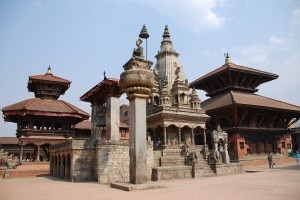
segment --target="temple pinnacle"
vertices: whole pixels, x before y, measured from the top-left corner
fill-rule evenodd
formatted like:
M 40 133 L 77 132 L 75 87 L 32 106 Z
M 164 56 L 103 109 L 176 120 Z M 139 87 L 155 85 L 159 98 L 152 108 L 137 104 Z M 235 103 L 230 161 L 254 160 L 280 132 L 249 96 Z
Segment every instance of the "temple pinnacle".
M 51 70 L 51 68 L 49 64 L 46 75 L 52 75 Z
M 227 54 L 224 54 L 225 58 L 225 64 L 227 64 L 232 63 L 231 59 L 229 55 L 229 53 L 225 53 Z
M 149 33 L 148 35 L 147 29 L 145 25 L 146 24 L 144 24 L 139 35 L 139 37 L 145 39 L 149 38 Z

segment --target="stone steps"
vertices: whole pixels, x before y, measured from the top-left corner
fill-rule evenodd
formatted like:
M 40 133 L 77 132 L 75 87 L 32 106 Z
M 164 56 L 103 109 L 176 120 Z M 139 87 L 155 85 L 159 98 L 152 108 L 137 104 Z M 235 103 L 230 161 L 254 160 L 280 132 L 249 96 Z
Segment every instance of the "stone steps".
M 162 167 L 167 166 L 176 166 L 185 165 L 186 161 L 186 158 L 185 157 L 173 156 L 164 156 L 160 158 L 160 163 Z
M 156 167 L 152 169 L 152 181 L 162 180 L 166 180 L 184 178 L 192 178 L 192 166 L 182 165 L 184 166 L 172 166 Z
M 205 177 L 212 176 L 216 176 L 215 172 L 211 168 L 207 163 L 207 159 L 206 161 L 202 156 L 198 154 L 198 160 L 195 168 L 187 164 L 187 157 L 181 155 L 181 149 L 166 149 L 162 150 L 154 151 L 154 166 L 152 169 L 152 181 L 160 180 L 164 180 L 184 178 L 189 178 L 205 176 Z M 200 149 L 191 149 L 195 152 L 200 152 Z

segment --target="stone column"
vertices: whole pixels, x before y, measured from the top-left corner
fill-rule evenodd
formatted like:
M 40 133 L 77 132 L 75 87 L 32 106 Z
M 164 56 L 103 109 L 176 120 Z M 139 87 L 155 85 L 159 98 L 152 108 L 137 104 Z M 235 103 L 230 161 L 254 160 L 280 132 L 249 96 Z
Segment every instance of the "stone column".
M 19 162 L 22 162 L 23 158 L 23 146 L 24 145 L 20 144 L 20 151 Z
M 224 144 L 224 162 L 225 164 L 229 164 L 230 162 L 230 160 L 228 152 L 228 145 L 226 141 Z
M 178 142 L 180 146 L 182 142 L 181 135 L 181 128 L 179 126 L 178 133 Z
M 40 162 L 40 145 L 36 145 L 36 158 L 35 162 Z
M 208 148 L 206 138 L 206 130 L 207 129 L 203 128 L 203 133 L 204 141 L 204 145 L 203 150 L 204 148 L 203 154 L 205 160 L 207 157 L 208 152 Z
M 147 156 L 146 129 L 146 124 L 143 119 L 146 119 L 146 114 L 145 109 L 140 109 L 146 107 L 146 102 L 144 99 L 136 98 L 130 101 L 129 105 L 130 105 L 130 142 L 130 182 L 136 184 L 145 183 L 147 180 L 147 170 L 146 172 L 147 166 L 146 162 Z
M 195 141 L 194 135 L 194 131 L 192 127 L 191 130 L 191 142 L 193 147 L 195 144 L 194 139 Z
M 125 89 L 129 102 L 130 122 L 130 147 L 129 151 L 130 155 L 130 166 L 129 177 L 130 183 L 135 184 L 142 184 L 147 182 L 147 161 L 146 120 L 146 102 L 149 97 L 150 92 L 154 85 L 154 76 L 151 70 L 152 62 L 146 60 L 142 57 L 142 53 L 135 51 L 135 55 L 123 66 L 125 70 L 120 76 L 120 84 L 123 89 Z
M 204 143 L 204 147 L 205 149 L 207 144 L 206 137 L 206 129 L 204 127 L 203 131 Z
M 166 132 L 167 127 L 164 126 L 163 129 L 164 143 L 163 145 L 167 146 L 167 133 L 166 135 L 167 130 Z
M 109 140 L 120 140 L 119 126 L 120 120 L 120 107 L 119 98 L 117 97 L 110 97 L 106 99 L 106 139 Z

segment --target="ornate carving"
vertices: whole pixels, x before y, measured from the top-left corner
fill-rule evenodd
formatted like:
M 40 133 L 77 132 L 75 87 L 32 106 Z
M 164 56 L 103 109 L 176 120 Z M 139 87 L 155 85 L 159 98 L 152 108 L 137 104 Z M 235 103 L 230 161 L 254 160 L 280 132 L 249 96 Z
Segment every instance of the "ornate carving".
M 132 57 L 124 66 L 125 71 L 120 75 L 120 84 L 122 88 L 126 90 L 127 95 L 129 99 L 137 97 L 144 98 L 148 98 L 151 92 L 151 90 L 154 86 L 154 75 L 151 69 L 152 62 L 136 57 Z

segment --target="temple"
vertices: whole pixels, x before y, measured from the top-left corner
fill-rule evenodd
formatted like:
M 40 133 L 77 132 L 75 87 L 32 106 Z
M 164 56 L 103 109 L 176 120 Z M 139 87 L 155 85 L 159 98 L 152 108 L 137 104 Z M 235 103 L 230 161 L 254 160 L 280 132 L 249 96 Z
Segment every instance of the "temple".
M 119 78 L 107 78 L 105 74 L 103 79 L 80 97 L 81 101 L 91 103 L 91 121 L 86 121 L 88 114 L 66 102 L 57 99 L 70 87 L 70 81 L 52 75 L 50 67 L 45 75 L 29 76 L 28 90 L 34 92 L 36 97 L 2 108 L 5 121 L 18 123 L 17 135 L 21 148 L 21 158 L 24 144 L 35 144 L 34 160 L 39 161 L 41 147 L 46 153 L 41 156 L 50 161 L 50 175 L 62 179 L 75 182 L 84 181 L 95 181 L 118 188 L 123 186 L 129 190 L 133 185 L 144 185 L 151 181 L 224 175 L 243 173 L 245 161 L 261 160 L 266 162 L 266 153 L 273 152 L 275 161 L 287 159 L 288 154 L 293 148 L 299 148 L 300 144 L 299 129 L 293 129 L 292 125 L 300 118 L 300 107 L 255 94 L 259 85 L 279 77 L 275 74 L 234 64 L 227 53 L 224 65 L 190 83 L 188 82 L 179 58 L 179 54 L 174 48 L 168 26 L 165 26 L 155 64 L 147 58 L 147 45 L 145 54 L 142 42 L 150 37 L 144 24 L 131 56 L 125 63 Z M 204 90 L 209 98 L 201 102 L 196 89 Z M 120 104 L 120 96 L 126 94 L 130 105 Z M 125 186 L 121 183 L 128 183 L 132 186 Z
M 10 122 L 17 123 L 17 133 L 16 133 L 20 147 L 19 160 L 22 161 L 23 159 L 37 162 L 42 160 L 45 161 L 50 161 L 49 149 L 50 145 L 56 144 L 66 140 L 72 139 L 75 135 L 75 125 L 89 118 L 89 114 L 65 101 L 57 99 L 70 87 L 71 82 L 65 79 L 52 75 L 50 65 L 46 73 L 42 75 L 29 76 L 28 85 L 28 91 L 34 92 L 36 98 L 32 98 L 4 107 L 2 110 L 5 121 Z M 34 150 L 33 155 L 28 150 L 28 146 L 33 146 Z M 23 153 L 23 148 L 27 150 Z
M 195 90 L 190 93 L 190 90 L 188 82 L 184 74 L 183 68 L 179 60 L 179 55 L 173 47 L 168 28 L 166 25 L 163 34 L 163 39 L 161 43 L 160 49 L 155 57 L 157 59 L 154 70 L 155 80 L 155 87 L 152 88 L 152 92 L 147 111 L 147 127 L 153 141 L 157 141 L 159 137 L 163 145 L 161 147 L 169 149 L 179 148 L 183 145 L 187 145 L 194 148 L 196 144 L 205 146 L 206 137 L 205 135 L 206 123 L 209 119 L 209 117 L 200 106 L 200 100 Z M 196 141 L 195 138 L 202 138 Z
M 281 156 L 285 156 L 292 151 L 292 140 L 288 128 L 300 119 L 300 107 L 259 95 L 254 93 L 258 91 L 257 87 L 263 83 L 276 79 L 278 75 L 256 69 L 234 64 L 226 53 L 225 64 L 213 71 L 201 77 L 190 83 L 190 87 L 202 90 L 204 90 L 209 98 L 201 103 L 201 105 L 208 115 L 211 116 L 211 120 L 207 123 L 208 130 L 218 125 L 229 134 L 229 155 L 232 160 L 244 160 L 258 158 L 260 154 L 264 158 L 267 153 L 271 152 Z

